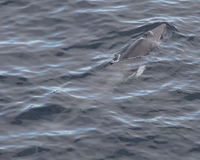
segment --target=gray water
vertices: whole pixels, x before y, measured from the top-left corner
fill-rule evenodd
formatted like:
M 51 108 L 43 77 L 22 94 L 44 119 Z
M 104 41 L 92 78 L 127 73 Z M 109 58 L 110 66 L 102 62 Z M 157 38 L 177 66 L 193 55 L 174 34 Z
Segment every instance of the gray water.
M 108 160 L 112 159 L 129 160 L 200 160 L 200 87 L 199 83 L 200 69 L 200 38 L 200 0 L 179 0 L 175 1 L 169 0 L 125 0 L 121 1 L 111 0 L 73 0 L 69 1 L 65 0 L 54 1 L 50 0 L 1 0 L 0 5 L 0 105 L 0 160 Z M 159 42 L 159 47 L 152 51 L 149 55 L 117 63 L 94 72 L 90 75 L 83 74 L 111 60 L 118 53 L 138 39 L 143 33 L 163 23 L 167 25 L 166 36 Z M 134 73 L 141 65 L 145 65 L 146 69 L 140 77 L 127 77 Z

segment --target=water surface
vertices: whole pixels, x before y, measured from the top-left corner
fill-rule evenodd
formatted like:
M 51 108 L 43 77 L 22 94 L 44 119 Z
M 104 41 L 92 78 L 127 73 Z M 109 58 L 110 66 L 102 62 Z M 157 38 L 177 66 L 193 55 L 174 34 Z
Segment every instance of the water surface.
M 199 56 L 200 34 L 199 9 L 200 1 L 196 0 L 192 1 L 148 0 L 141 1 L 137 0 L 114 1 L 94 0 L 81 0 L 65 1 L 41 0 L 29 1 L 25 0 L 9 1 L 0 1 L 0 89 L 0 122 L 1 126 L 0 137 L 0 159 L 32 160 L 65 160 L 80 159 L 103 160 L 117 159 L 124 160 L 163 160 L 167 159 L 180 160 L 194 160 L 199 159 L 200 147 L 199 142 L 200 126 L 200 111 L 199 106 L 200 100 L 199 77 L 200 60 Z M 167 32 L 163 40 L 159 43 L 159 47 L 146 56 L 114 64 L 90 75 L 82 76 L 91 69 L 110 61 L 118 53 L 138 39 L 143 33 L 163 23 L 167 24 Z M 127 77 L 138 69 L 143 64 L 147 68 L 139 78 L 133 77 L 125 81 Z

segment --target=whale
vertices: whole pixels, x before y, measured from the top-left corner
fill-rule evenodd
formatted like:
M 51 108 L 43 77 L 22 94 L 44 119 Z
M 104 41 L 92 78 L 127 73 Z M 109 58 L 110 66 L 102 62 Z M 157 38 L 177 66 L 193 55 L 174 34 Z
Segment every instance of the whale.
M 161 24 L 155 28 L 146 32 L 140 37 L 132 44 L 128 46 L 128 47 L 125 51 L 115 55 L 115 56 L 111 61 L 107 62 L 104 63 L 91 69 L 88 71 L 79 75 L 75 75 L 63 76 L 60 78 L 65 79 L 73 79 L 84 78 L 90 75 L 92 75 L 92 73 L 97 72 L 103 69 L 104 68 L 109 66 L 115 63 L 116 62 L 118 62 L 141 56 L 145 56 L 149 54 L 154 49 L 158 46 L 158 42 L 162 39 L 166 31 L 166 24 L 162 23 L 164 24 Z M 141 66 L 141 67 L 138 71 L 138 75 L 136 72 L 136 76 L 138 76 L 145 70 L 145 66 Z
M 165 35 L 166 28 L 166 24 L 162 24 L 152 30 L 146 32 L 137 40 L 131 45 L 128 48 L 125 52 L 121 54 L 117 54 L 114 59 L 109 63 L 114 64 L 112 63 L 116 62 L 128 59 L 133 58 L 140 56 L 145 56 L 149 54 L 153 49 L 157 47 L 158 43 L 163 37 L 164 33 Z

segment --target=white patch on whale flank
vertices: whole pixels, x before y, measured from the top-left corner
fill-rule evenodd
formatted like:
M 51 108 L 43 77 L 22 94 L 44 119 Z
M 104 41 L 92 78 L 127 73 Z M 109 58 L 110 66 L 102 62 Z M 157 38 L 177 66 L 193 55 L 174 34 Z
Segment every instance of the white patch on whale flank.
M 146 65 L 142 65 L 144 66 L 140 66 L 138 70 L 137 69 L 136 77 L 139 77 L 141 75 L 143 75 L 141 74 L 145 71 L 143 70 L 146 70 Z

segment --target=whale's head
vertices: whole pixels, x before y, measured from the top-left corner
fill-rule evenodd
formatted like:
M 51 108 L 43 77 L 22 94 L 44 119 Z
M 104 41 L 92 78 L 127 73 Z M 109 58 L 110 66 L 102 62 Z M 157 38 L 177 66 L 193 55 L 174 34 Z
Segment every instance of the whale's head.
M 144 33 L 144 36 L 143 34 L 142 38 L 150 40 L 156 42 L 160 40 L 161 39 L 162 39 L 164 32 L 165 34 L 166 28 L 166 24 L 162 24 L 152 30 Z
M 157 46 L 157 41 L 158 43 L 161 38 L 162 40 L 163 35 L 165 32 L 166 28 L 166 24 L 162 24 L 152 30 L 148 31 L 149 32 L 144 33 L 144 35 L 137 40 L 134 44 L 130 45 L 126 51 L 118 56 L 117 60 L 113 60 L 115 61 L 118 61 L 127 59 L 139 56 L 144 56 L 148 54 Z

